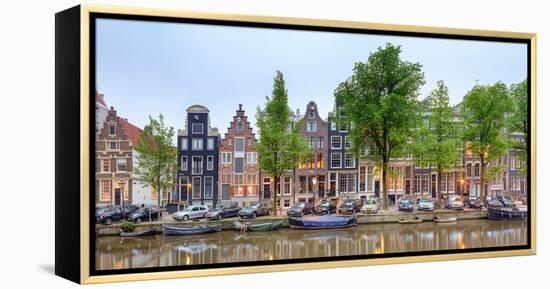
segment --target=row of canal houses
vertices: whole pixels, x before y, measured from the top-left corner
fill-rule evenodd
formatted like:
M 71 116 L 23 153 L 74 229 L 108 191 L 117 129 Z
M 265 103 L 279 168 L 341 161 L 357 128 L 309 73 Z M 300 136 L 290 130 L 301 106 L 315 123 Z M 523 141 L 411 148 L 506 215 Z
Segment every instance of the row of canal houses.
M 273 178 L 260 170 L 259 156 L 256 150 L 257 138 L 243 107 L 240 103 L 223 137 L 218 129 L 211 126 L 209 109 L 201 105 L 193 105 L 187 108 L 184 128 L 177 131 L 177 172 L 175 178 L 176 187 L 161 197 L 164 204 L 177 203 L 181 205 L 202 204 L 210 206 L 227 203 L 236 203 L 244 207 L 252 202 L 272 200 L 275 191 Z M 312 157 L 288 172 L 281 178 L 278 198 L 279 208 L 288 208 L 296 202 L 315 202 L 322 199 L 332 200 L 338 202 L 345 198 L 356 198 L 365 199 L 378 196 L 382 190 L 381 170 L 373 161 L 358 159 L 349 151 L 351 144 L 348 135 L 349 126 L 344 123 L 337 124 L 330 115 L 326 120 L 320 116 L 315 102 L 310 101 L 302 116 L 299 110 L 295 112 L 289 108 L 290 125 L 295 125 L 301 120 L 300 133 L 313 151 Z M 158 194 L 137 180 L 131 171 L 137 152 L 132 149 L 143 130 L 131 124 L 106 105 L 103 95 L 96 93 L 96 205 L 101 206 L 108 205 L 137 204 L 156 205 Z M 480 161 L 466 150 L 454 167 L 439 176 L 430 163 L 409 156 L 391 161 L 388 188 L 390 200 L 394 202 L 406 194 L 426 195 L 436 197 L 437 183 L 441 182 L 442 194 L 459 194 L 467 196 L 480 196 Z M 509 193 L 522 197 L 526 191 L 526 180 L 518 174 L 522 164 L 516 151 L 511 151 L 488 165 L 498 165 L 505 167 L 494 180 L 489 181 L 486 185 L 490 195 Z M 341 113 L 341 104 L 335 103 L 331 116 Z

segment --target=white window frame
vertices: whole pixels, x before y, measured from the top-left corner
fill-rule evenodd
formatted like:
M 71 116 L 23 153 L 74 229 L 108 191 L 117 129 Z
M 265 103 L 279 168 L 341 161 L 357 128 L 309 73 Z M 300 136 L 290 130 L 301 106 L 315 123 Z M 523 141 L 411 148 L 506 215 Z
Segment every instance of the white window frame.
M 191 126 L 191 134 L 203 134 L 204 132 L 204 124 L 202 123 L 192 123 Z M 194 131 L 194 127 L 195 125 L 199 125 L 201 126 L 201 130 L 200 132 L 196 132 Z
M 110 123 L 109 124 L 109 136 L 115 136 L 116 134 L 116 123 L 112 123 L 114 122 Z M 114 129 L 114 133 L 111 133 L 111 127 L 115 128 Z
M 127 172 L 128 170 L 128 162 L 126 158 L 117 158 L 116 161 L 116 172 Z M 119 161 L 124 161 L 125 163 L 126 169 L 124 170 L 119 170 Z
M 111 201 L 112 197 L 113 185 L 112 180 L 108 179 L 109 180 L 100 180 L 100 193 L 99 200 L 102 201 Z M 103 187 L 104 182 L 107 183 L 109 183 L 109 197 L 108 199 L 103 197 L 103 193 L 107 191 L 104 191 L 104 185 Z
M 331 157 L 330 164 L 331 168 L 342 168 L 342 153 L 331 153 Z M 339 161 L 340 165 L 338 166 L 333 166 L 334 156 L 337 155 L 339 156 Z
M 207 176 L 205 177 L 204 178 L 204 199 L 213 199 L 214 185 L 214 180 L 212 176 Z M 210 192 L 207 192 L 206 187 L 206 180 L 209 179 L 211 180 L 211 187 Z
M 247 164 L 256 164 L 257 162 L 257 156 L 256 152 L 247 152 Z
M 236 154 L 237 157 L 237 153 L 241 153 L 241 154 L 245 152 L 245 143 L 246 145 L 244 137 L 235 137 L 235 143 L 234 150 Z M 237 143 L 238 141 L 236 140 L 242 140 L 242 150 L 237 150 Z
M 345 153 L 344 156 L 344 164 L 345 168 L 355 168 L 355 157 L 350 153 Z M 347 163 L 348 157 L 348 156 L 350 157 L 352 165 L 350 166 L 349 167 Z
M 196 200 L 200 200 L 202 197 L 202 178 L 197 176 L 193 177 L 192 178 L 192 186 L 191 191 L 192 189 L 191 195 L 191 199 Z M 199 181 L 199 188 L 198 192 L 199 196 L 197 197 L 195 197 L 195 180 L 198 179 Z
M 188 138 L 181 138 L 180 142 L 181 148 L 180 146 L 180 150 L 184 151 L 188 150 Z
M 201 175 L 203 172 L 203 156 L 191 156 L 191 174 L 196 175 Z M 193 158 L 196 158 L 194 157 L 200 158 L 201 162 L 200 160 L 200 172 L 196 173 L 195 173 L 193 169 L 193 165 L 194 161 Z
M 344 146 L 346 149 L 351 147 L 351 140 L 350 142 L 348 136 L 344 136 Z
M 207 170 L 210 171 L 214 170 L 214 157 L 210 155 L 208 156 L 207 157 Z
M 309 132 L 317 132 L 317 122 L 315 121 L 307 121 L 306 131 Z M 310 129 L 310 125 L 312 125 L 311 127 Z
M 342 149 L 342 137 L 340 136 L 331 136 L 330 143 L 331 141 L 331 149 Z M 337 147 L 333 146 L 333 138 L 337 138 L 339 139 L 339 143 L 340 143 L 339 147 Z
M 110 159 L 106 158 L 103 159 L 102 158 L 100 164 L 101 168 L 101 172 L 111 172 L 111 164 Z M 108 164 L 108 170 L 103 169 L 105 168 L 105 165 L 106 161 Z
M 230 164 L 232 160 L 232 153 L 230 152 L 222 152 L 222 164 Z
M 120 149 L 120 145 L 118 141 L 106 141 L 106 150 L 109 151 L 119 151 Z M 115 148 L 113 149 L 111 146 L 112 142 L 113 143 L 115 144 Z
M 195 151 L 202 151 L 204 148 L 203 138 L 192 138 L 192 150 Z M 195 145 L 196 144 L 198 145 Z
M 187 171 L 189 166 L 188 165 L 188 156 L 181 156 L 180 161 L 180 170 L 185 171 Z M 185 166 L 183 165 L 184 163 L 184 158 L 185 160 Z
M 215 139 L 210 137 L 211 138 L 207 138 L 207 150 L 214 150 L 215 144 Z

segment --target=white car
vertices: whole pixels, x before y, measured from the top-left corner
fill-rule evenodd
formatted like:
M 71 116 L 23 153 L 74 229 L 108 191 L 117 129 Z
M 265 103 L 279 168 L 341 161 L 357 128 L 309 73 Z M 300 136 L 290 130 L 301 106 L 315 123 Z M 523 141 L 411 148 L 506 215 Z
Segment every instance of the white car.
M 173 219 L 179 221 L 192 219 L 203 218 L 205 217 L 209 210 L 207 206 L 203 205 L 193 205 L 188 207 L 183 210 L 177 212 L 172 215 Z

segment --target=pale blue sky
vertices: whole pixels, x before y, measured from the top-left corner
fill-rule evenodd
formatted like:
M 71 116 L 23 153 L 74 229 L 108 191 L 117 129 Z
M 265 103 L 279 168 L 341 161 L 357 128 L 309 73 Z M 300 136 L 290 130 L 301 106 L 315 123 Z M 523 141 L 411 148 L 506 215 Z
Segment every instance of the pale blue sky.
M 351 75 L 354 63 L 366 61 L 370 53 L 389 42 L 401 46 L 403 60 L 422 63 L 426 82 L 421 91 L 420 99 L 424 98 L 435 86 L 436 81 L 444 80 L 449 88 L 452 104 L 457 103 L 477 81 L 481 84 L 499 81 L 509 84 L 521 81 L 527 77 L 527 44 L 519 44 L 479 41 L 387 36 L 305 31 L 154 22 L 99 19 L 96 26 L 97 36 L 97 88 L 105 97 L 108 104 L 115 107 L 120 115 L 141 128 L 147 123 L 149 115 L 163 114 L 169 124 L 176 129 L 184 127 L 187 106 L 200 103 L 210 108 L 212 125 L 219 128 L 224 134 L 240 102 L 254 126 L 256 107 L 265 103 L 265 96 L 271 94 L 273 78 L 277 69 L 284 73 L 289 96 L 289 105 L 294 110 L 299 109 L 303 112 L 308 102 L 312 100 L 317 103 L 321 114 L 325 118 L 333 106 L 333 92 L 337 85 Z

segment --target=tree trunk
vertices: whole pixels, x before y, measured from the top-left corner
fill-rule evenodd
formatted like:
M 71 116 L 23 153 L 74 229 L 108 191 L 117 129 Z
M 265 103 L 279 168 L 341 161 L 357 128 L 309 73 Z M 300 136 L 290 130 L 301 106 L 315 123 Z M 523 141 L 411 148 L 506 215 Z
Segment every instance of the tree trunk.
M 277 198 L 279 190 L 279 185 L 278 185 L 280 177 L 281 176 L 275 176 L 274 179 L 274 192 L 273 201 L 274 199 L 273 206 L 273 215 L 276 216 L 277 216 L 278 208 L 278 202 Z
M 436 191 L 437 200 L 437 204 L 440 208 L 441 206 L 442 197 L 441 186 L 441 182 L 442 170 L 440 165 L 438 165 L 437 172 L 437 177 L 436 175 L 437 180 L 436 187 L 437 193 Z
M 159 188 L 158 191 L 157 197 L 158 213 L 157 219 L 159 222 L 162 218 L 161 211 L 161 206 L 162 192 L 162 188 Z
M 383 193 L 383 201 L 384 205 L 383 206 L 384 210 L 388 210 L 388 205 L 389 199 L 388 195 L 387 176 L 387 171 L 388 165 L 386 160 L 383 160 L 382 167 L 382 173 Z
M 480 158 L 481 163 L 480 166 L 480 187 L 481 185 L 480 192 L 480 199 L 484 199 L 486 195 L 485 188 L 485 177 L 484 175 L 485 171 L 484 166 L 485 168 L 485 162 L 484 155 L 481 155 Z

